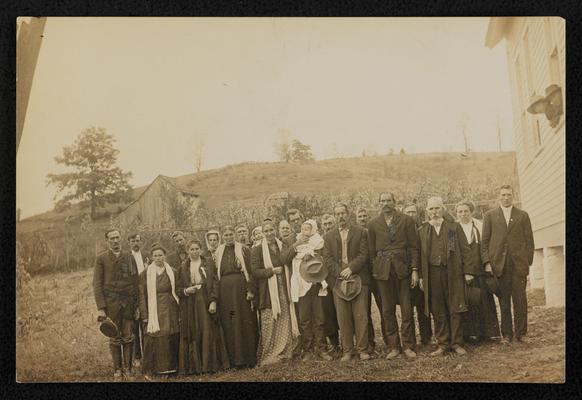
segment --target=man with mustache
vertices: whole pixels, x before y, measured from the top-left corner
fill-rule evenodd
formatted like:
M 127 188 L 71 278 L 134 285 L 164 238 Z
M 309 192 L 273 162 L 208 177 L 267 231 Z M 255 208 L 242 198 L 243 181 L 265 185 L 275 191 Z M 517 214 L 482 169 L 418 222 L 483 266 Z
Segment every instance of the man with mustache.
M 328 214 L 324 214 L 322 217 L 321 222 L 323 234 L 325 234 L 334 228 L 336 223 L 335 218 L 333 215 Z
M 371 314 L 372 306 L 372 295 L 373 295 L 380 314 L 381 322 L 381 331 L 384 338 L 384 330 L 385 328 L 384 318 L 382 314 L 382 306 L 380 294 L 375 280 L 371 278 L 368 295 L 368 338 L 370 349 L 370 353 L 374 353 L 375 349 L 375 333 Z M 369 215 L 365 207 L 359 207 L 356 212 L 356 223 L 367 231 L 367 225 L 369 221 Z M 371 263 L 366 267 L 371 271 Z M 386 337 L 384 341 L 387 345 Z
M 235 241 L 236 241 L 250 248 L 252 244 L 249 237 L 249 232 L 247 227 L 243 224 L 240 224 L 235 227 Z
M 126 372 L 132 371 L 133 330 L 136 313 L 138 289 L 138 279 L 137 270 L 133 269 L 130 260 L 130 254 L 120 248 L 121 235 L 119 229 L 109 229 L 105 234 L 108 250 L 97 257 L 94 268 L 93 285 L 95 300 L 98 311 L 98 320 L 100 321 L 108 317 L 113 321 L 118 328 L 119 332 L 118 336 L 109 340 L 109 344 L 114 368 L 114 380 L 120 380 L 126 377 Z
M 419 234 L 421 249 L 421 273 L 420 288 L 424 291 L 425 307 L 425 313 L 427 317 L 432 313 L 435 325 L 435 334 L 439 348 L 430 355 L 435 356 L 443 355 L 451 349 L 460 356 L 467 353 L 463 346 L 463 337 L 462 314 L 468 310 L 467 300 L 465 294 L 465 284 L 470 285 L 476 273 L 476 266 L 473 261 L 470 248 L 462 228 L 457 222 L 451 221 L 442 217 L 445 211 L 442 198 L 438 197 L 430 197 L 427 202 L 428 221 L 420 227 Z
M 393 359 L 399 355 L 401 348 L 407 358 L 415 358 L 416 354 L 414 350 L 415 342 L 414 332 L 412 327 L 413 321 L 410 293 L 410 288 L 417 286 L 419 279 L 418 265 L 419 253 L 418 237 L 413 219 L 395 210 L 395 199 L 392 192 L 382 192 L 379 197 L 381 213 L 370 221 L 368 225 L 368 234 L 369 252 L 372 268 L 372 276 L 375 280 L 379 290 L 382 304 L 382 313 L 385 323 L 384 335 L 388 350 L 387 359 Z M 400 304 L 401 318 L 402 322 L 399 336 L 398 324 L 395 313 L 397 303 Z

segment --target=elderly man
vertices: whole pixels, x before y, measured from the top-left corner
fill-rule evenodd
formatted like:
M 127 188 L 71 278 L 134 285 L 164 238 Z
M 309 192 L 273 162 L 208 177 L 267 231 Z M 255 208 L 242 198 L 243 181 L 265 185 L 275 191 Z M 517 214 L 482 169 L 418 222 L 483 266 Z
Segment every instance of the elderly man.
M 188 253 L 186 248 L 187 244 L 184 233 L 181 231 L 174 231 L 171 235 L 175 245 L 175 251 L 172 253 L 166 256 L 166 262 L 173 268 L 177 270 L 188 257 Z
M 367 234 L 363 228 L 349 224 L 349 213 L 347 205 L 339 203 L 334 207 L 334 212 L 337 222 L 337 227 L 327 233 L 324 238 L 324 248 L 323 257 L 330 276 L 329 283 L 331 287 L 335 286 L 337 280 L 348 280 L 354 275 L 358 275 L 361 280 L 361 290 L 352 300 L 347 301 L 339 296 L 334 292 L 334 299 L 341 336 L 343 354 L 341 361 L 345 362 L 351 360 L 353 351 L 359 353 L 360 360 L 367 360 L 371 357 L 368 352 L 368 319 L 367 314 L 368 304 L 368 286 L 370 282 L 370 275 L 367 265 Z M 354 332 L 357 341 L 354 348 Z
M 415 224 L 413 219 L 395 210 L 395 199 L 392 192 L 382 192 L 379 197 L 381 213 L 370 221 L 368 225 L 368 236 L 369 250 L 372 267 L 372 275 L 379 289 L 382 305 L 382 312 L 385 322 L 385 334 L 388 350 L 387 359 L 393 359 L 399 355 L 401 346 L 406 357 L 415 359 L 415 340 L 413 328 L 413 315 L 410 297 L 410 288 L 418 285 L 419 275 L 418 269 L 419 247 Z M 401 318 L 401 339 L 398 332 L 398 324 L 395 313 L 396 304 L 400 304 Z
M 424 293 L 418 286 L 411 289 L 411 303 L 413 310 L 416 309 L 416 316 L 419 328 L 420 338 L 422 345 L 429 345 L 432 335 L 432 329 L 430 316 L 425 315 L 424 298 Z M 402 211 L 407 215 L 414 219 L 417 230 L 420 226 L 418 210 L 416 204 L 412 203 L 407 203 Z M 413 323 L 413 329 L 415 332 L 415 326 Z M 416 338 L 416 333 L 414 333 L 414 334 Z
M 513 328 L 511 310 L 511 303 L 513 303 L 515 330 L 515 338 L 519 341 L 526 341 L 525 337 L 527 333 L 527 307 L 526 286 L 529 267 L 533 262 L 534 248 L 534 239 L 529 215 L 524 211 L 513 206 L 513 188 L 509 185 L 502 185 L 499 191 L 500 207 L 489 211 L 484 215 L 481 249 L 482 260 L 486 273 L 497 275 L 499 282 L 499 300 L 501 311 L 501 322 L 502 344 L 508 344 L 513 338 Z
M 149 264 L 149 258 L 141 253 L 142 242 L 140 234 L 135 232 L 128 235 L 128 242 L 131 252 L 130 261 L 132 264 L 132 270 L 137 271 L 138 275 L 142 273 Z M 137 314 L 134 326 L 133 359 L 133 366 L 139 368 L 141 364 L 143 345 L 143 332 L 139 316 Z M 139 314 L 139 308 L 136 308 L 136 313 Z
M 101 321 L 107 317 L 111 319 L 119 329 L 118 336 L 110 339 L 109 343 L 114 369 L 114 378 L 121 381 L 132 369 L 133 331 L 136 314 L 138 289 L 138 275 L 137 270 L 133 268 L 130 259 L 131 255 L 121 249 L 121 235 L 119 229 L 109 229 L 105 234 L 108 250 L 97 256 L 94 269 L 93 286 L 95 300 L 98 311 L 98 320 Z
M 419 235 L 421 247 L 421 287 L 424 291 L 425 305 L 425 315 L 432 313 L 435 324 L 435 334 L 438 345 L 438 349 L 430 354 L 434 356 L 443 355 L 451 349 L 460 356 L 466 354 L 463 344 L 463 337 L 462 314 L 468 310 L 467 301 L 465 295 L 465 284 L 470 285 L 474 278 L 476 267 L 473 262 L 470 249 L 462 228 L 459 224 L 443 218 L 444 210 L 442 198 L 438 197 L 430 197 L 427 203 L 428 222 L 424 223 L 419 230 Z

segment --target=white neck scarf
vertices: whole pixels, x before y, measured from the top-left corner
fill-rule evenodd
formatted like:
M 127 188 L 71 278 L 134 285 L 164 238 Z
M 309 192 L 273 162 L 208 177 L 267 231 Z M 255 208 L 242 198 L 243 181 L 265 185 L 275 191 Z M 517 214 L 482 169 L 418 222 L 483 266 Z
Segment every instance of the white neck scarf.
M 247 283 L 250 279 L 250 277 L 245 263 L 242 249 L 243 245 L 239 242 L 235 242 L 234 245 L 235 257 L 240 264 Z M 225 250 L 226 244 L 222 244 L 217 248 L 216 253 L 216 261 L 217 277 L 219 281 L 221 277 L 221 264 L 222 258 Z
M 281 313 L 281 307 L 279 299 L 279 295 L 276 274 L 273 274 L 268 280 L 269 296 L 270 294 L 272 316 L 275 321 Z M 266 269 L 273 269 L 272 261 L 270 256 L 268 243 L 266 238 L 263 238 L 261 243 L 263 259 L 263 262 Z M 293 336 L 295 337 L 299 336 L 299 331 L 293 302 L 289 300 L 289 308 L 291 320 L 292 332 Z M 290 289 L 290 273 L 288 266 L 284 266 L 286 270 L 287 295 L 291 298 Z M 278 247 L 281 252 L 282 249 L 282 243 L 279 239 L 275 238 Z
M 138 274 L 141 274 L 145 267 L 144 265 L 143 258 L 140 251 L 138 250 L 137 252 L 132 250 L 132 254 L 136 262 L 137 267 L 138 271 Z
M 157 307 L 157 286 L 156 288 L 157 267 L 153 262 L 146 270 L 148 305 L 148 316 L 147 333 L 155 333 L 160 331 Z M 168 275 L 170 280 L 172 291 L 172 295 L 178 304 L 179 300 L 175 292 L 175 279 L 173 270 L 166 261 L 164 264 L 165 271 Z

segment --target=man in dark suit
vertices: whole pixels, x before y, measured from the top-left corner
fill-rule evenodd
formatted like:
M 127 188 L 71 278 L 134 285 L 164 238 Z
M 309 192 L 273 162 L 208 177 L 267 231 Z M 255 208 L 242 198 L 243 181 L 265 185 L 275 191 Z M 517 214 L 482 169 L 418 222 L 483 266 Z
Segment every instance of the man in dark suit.
M 188 253 L 186 247 L 187 243 L 183 232 L 181 231 L 174 231 L 171 236 L 175 244 L 175 251 L 166 257 L 166 261 L 170 266 L 176 270 L 180 267 L 183 262 L 188 258 Z
M 132 368 L 133 334 L 133 328 L 136 315 L 138 287 L 138 279 L 137 270 L 132 268 L 129 253 L 122 250 L 120 242 L 121 238 L 120 231 L 116 229 L 110 229 L 105 234 L 108 250 L 97 257 L 94 270 L 93 288 L 99 319 L 109 317 L 119 329 L 119 336 L 111 338 L 109 343 L 114 366 L 114 379 L 119 380 L 124 378 L 125 370 L 130 372 Z
M 324 249 L 323 254 L 324 262 L 329 272 L 328 278 L 329 290 L 333 289 L 338 279 L 348 279 L 353 275 L 359 275 L 362 285 L 360 293 L 349 302 L 333 294 L 340 332 L 343 351 L 342 361 L 350 361 L 354 349 L 359 355 L 360 360 L 367 360 L 371 357 L 368 353 L 368 320 L 367 316 L 368 288 L 370 277 L 369 270 L 365 267 L 368 258 L 367 249 L 367 238 L 366 231 L 361 227 L 348 224 L 349 211 L 347 205 L 340 203 L 335 206 L 334 211 L 337 223 L 337 227 L 329 231 L 324 237 Z M 354 348 L 354 332 L 356 337 L 356 343 Z
M 489 211 L 484 215 L 481 250 L 481 254 L 485 272 L 497 276 L 499 281 L 499 300 L 501 311 L 501 319 L 502 343 L 506 344 L 510 342 L 514 336 L 511 311 L 511 303 L 513 301 L 515 330 L 515 338 L 519 341 L 526 341 L 525 337 L 527 333 L 527 307 L 526 286 L 529 267 L 533 262 L 534 248 L 534 239 L 529 214 L 513 206 L 513 188 L 507 184 L 500 187 L 500 207 Z
M 135 232 L 128 235 L 128 242 L 131 252 L 130 257 L 130 262 L 132 265 L 132 270 L 137 271 L 138 275 L 142 273 L 149 264 L 149 258 L 141 253 L 142 242 L 140 234 Z M 133 362 L 133 368 L 139 368 L 141 364 L 143 345 L 143 332 L 140 320 L 139 315 L 136 315 L 136 320 L 134 322 Z M 136 308 L 136 313 L 139 314 L 139 308 Z
M 393 193 L 385 192 L 380 194 L 379 201 L 382 212 L 368 223 L 368 238 L 370 259 L 372 264 L 372 276 L 376 281 L 380 294 L 385 325 L 385 333 L 388 349 L 387 359 L 392 359 L 398 356 L 402 347 L 404 354 L 409 358 L 417 357 L 414 351 L 415 341 L 413 327 L 413 320 L 410 293 L 410 288 L 416 286 L 419 280 L 418 265 L 419 252 L 418 241 L 414 219 L 395 210 L 395 199 Z M 399 304 L 402 318 L 401 331 L 402 341 L 399 336 L 397 319 L 395 313 L 397 303 Z
M 372 295 L 373 295 L 380 314 L 381 326 L 381 330 L 385 345 L 387 343 L 387 339 L 384 335 L 385 329 L 385 325 L 384 318 L 382 314 L 382 306 L 380 294 L 375 280 L 371 279 L 369 286 L 368 301 L 368 335 L 370 350 L 373 354 L 375 350 L 375 335 L 371 312 L 372 308 Z M 359 207 L 356 211 L 356 223 L 367 231 L 367 225 L 369 221 L 369 215 L 365 207 Z M 368 261 L 366 268 L 371 272 L 371 266 Z
M 444 217 L 445 211 L 442 198 L 438 197 L 430 197 L 427 202 L 428 221 L 419 228 L 421 276 L 420 288 L 424 291 L 425 307 L 425 313 L 427 317 L 432 313 L 435 325 L 435 334 L 439 348 L 430 355 L 435 356 L 443 355 L 452 349 L 458 355 L 467 354 L 464 348 L 462 319 L 463 315 L 468 309 L 465 293 L 465 284 L 470 285 L 473 281 L 477 269 L 472 257 L 471 251 L 462 228 L 459 224 Z
M 416 308 L 416 317 L 418 322 L 421 344 L 424 345 L 429 345 L 432 335 L 432 329 L 430 316 L 425 315 L 424 306 L 425 304 L 424 293 L 418 286 L 411 289 L 411 304 L 413 308 Z M 413 203 L 407 203 L 403 209 L 403 213 L 414 219 L 417 230 L 420 228 L 419 215 L 417 205 Z M 413 322 L 413 328 L 414 336 L 416 336 L 415 329 L 415 325 Z
M 327 295 L 321 299 L 322 301 L 324 313 L 324 333 L 329 341 L 328 352 L 335 353 L 339 351 L 339 324 L 337 320 L 337 314 L 333 297 L 332 288 L 330 288 Z M 321 219 L 321 227 L 322 225 L 323 236 L 335 228 L 336 223 L 334 215 L 329 214 L 324 214 Z

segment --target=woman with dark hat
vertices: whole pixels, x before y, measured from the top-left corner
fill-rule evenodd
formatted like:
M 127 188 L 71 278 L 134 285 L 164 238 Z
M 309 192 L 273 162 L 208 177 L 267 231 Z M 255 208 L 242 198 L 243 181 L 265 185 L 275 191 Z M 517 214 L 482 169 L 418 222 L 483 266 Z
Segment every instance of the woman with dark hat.
M 480 250 L 481 240 L 482 222 L 472 217 L 475 207 L 471 201 L 465 199 L 458 203 L 455 209 L 458 221 L 462 228 L 471 249 L 472 256 L 474 263 L 478 268 L 479 273 L 475 277 L 471 285 L 466 286 L 467 297 L 469 304 L 468 311 L 464 317 L 464 322 L 463 331 L 466 338 L 471 338 L 475 340 L 482 340 L 494 337 L 498 337 L 500 333 L 495 303 L 492 293 L 487 288 L 486 281 L 488 278 L 483 269 Z
M 239 368 L 244 367 L 253 367 L 256 363 L 256 354 L 258 342 L 258 328 L 256 312 L 252 309 L 251 305 L 256 293 L 255 281 L 251 275 L 251 260 L 250 249 L 234 240 L 234 229 L 230 226 L 226 226 L 223 231 L 223 237 L 224 243 L 217 247 L 216 254 L 217 277 L 219 284 L 219 296 L 218 300 L 220 319 L 223 330 L 231 366 Z
M 218 285 L 213 259 L 201 255 L 201 244 L 198 239 L 194 239 L 189 242 L 187 249 L 189 256 L 182 264 L 177 273 L 177 293 L 180 298 L 180 311 L 179 370 L 181 374 L 188 374 L 214 372 L 224 369 L 229 368 L 229 363 L 221 327 L 218 321 L 217 310 Z
M 160 244 L 153 244 L 151 251 L 151 257 L 153 261 L 141 275 L 139 287 L 140 299 L 139 303 L 142 320 L 146 327 L 144 338 L 144 353 L 142 363 L 142 371 L 146 375 L 146 379 L 150 379 L 150 374 L 162 375 L 166 377 L 170 374 L 177 372 L 178 362 L 177 358 L 179 331 L 178 298 L 176 294 L 176 281 L 175 272 L 165 260 L 166 250 Z

